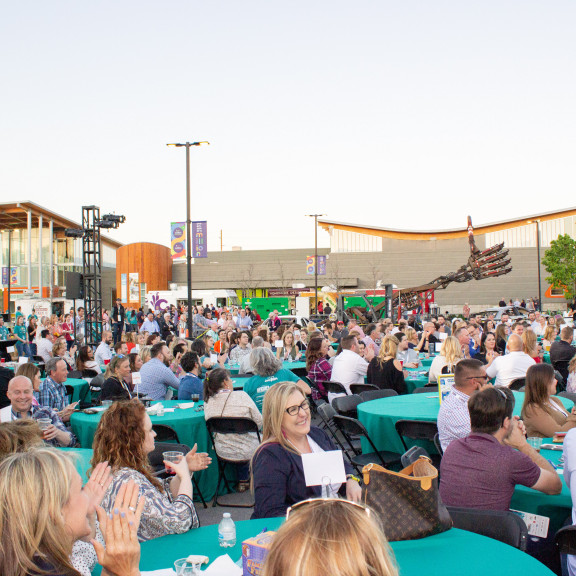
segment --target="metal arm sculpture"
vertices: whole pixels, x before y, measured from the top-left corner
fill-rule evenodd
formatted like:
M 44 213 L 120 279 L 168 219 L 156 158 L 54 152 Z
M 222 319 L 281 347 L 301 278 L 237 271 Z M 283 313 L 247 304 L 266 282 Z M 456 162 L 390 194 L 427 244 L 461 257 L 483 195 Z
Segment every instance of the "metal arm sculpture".
M 413 310 L 422 304 L 421 294 L 430 290 L 437 290 L 444 289 L 453 282 L 462 283 L 472 280 L 479 280 L 496 277 L 507 274 L 512 271 L 511 260 L 508 256 L 509 251 L 504 248 L 504 242 L 481 251 L 477 248 L 474 239 L 471 217 L 468 215 L 468 238 L 470 249 L 470 255 L 466 264 L 460 267 L 457 271 L 440 276 L 426 284 L 399 290 L 394 294 L 392 306 L 397 309 L 399 303 L 403 310 Z M 384 301 L 373 308 L 375 315 L 367 308 L 355 307 L 349 310 L 357 315 L 361 322 L 369 320 L 369 316 L 378 318 L 380 310 L 386 307 Z

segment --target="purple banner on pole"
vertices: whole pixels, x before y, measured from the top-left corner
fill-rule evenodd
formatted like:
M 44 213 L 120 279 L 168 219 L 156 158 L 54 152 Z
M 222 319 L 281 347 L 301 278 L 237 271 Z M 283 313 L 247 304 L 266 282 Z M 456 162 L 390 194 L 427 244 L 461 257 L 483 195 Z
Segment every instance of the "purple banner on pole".
M 9 283 L 9 278 L 10 276 L 8 267 L 2 267 L 2 285 L 8 285 Z
M 318 275 L 326 275 L 326 256 L 318 256 Z
M 196 222 L 192 222 L 192 254 L 193 258 L 207 258 L 207 221 L 198 221 Z

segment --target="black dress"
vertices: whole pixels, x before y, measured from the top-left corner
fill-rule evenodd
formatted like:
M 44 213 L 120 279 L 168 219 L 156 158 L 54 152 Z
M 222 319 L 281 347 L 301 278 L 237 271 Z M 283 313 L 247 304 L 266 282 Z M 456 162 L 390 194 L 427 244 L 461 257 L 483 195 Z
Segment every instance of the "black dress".
M 128 386 L 124 383 L 121 383 L 116 377 L 110 377 L 103 383 L 101 391 L 101 400 L 129 400 L 131 397 Z
M 393 357 L 382 364 L 378 358 L 373 358 L 368 366 L 367 377 L 368 383 L 378 386 L 381 389 L 390 389 L 394 390 L 399 394 L 407 394 L 407 390 L 404 378 L 403 372 L 398 370 L 394 365 Z

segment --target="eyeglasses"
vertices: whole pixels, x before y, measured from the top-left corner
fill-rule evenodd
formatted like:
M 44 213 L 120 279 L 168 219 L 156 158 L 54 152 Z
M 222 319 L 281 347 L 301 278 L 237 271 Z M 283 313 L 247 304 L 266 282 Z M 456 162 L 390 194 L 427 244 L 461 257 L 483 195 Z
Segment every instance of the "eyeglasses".
M 486 381 L 490 378 L 486 375 L 477 375 L 479 376 L 475 376 L 467 377 L 466 380 L 481 379 L 482 379 Z
M 301 410 L 305 411 L 303 412 L 308 412 L 310 409 L 310 405 L 308 400 L 304 400 L 300 405 L 291 406 L 286 409 L 285 412 L 292 416 L 296 416 L 299 412 Z
M 336 502 L 341 504 L 350 505 L 360 509 L 364 511 L 369 518 L 370 514 L 370 509 L 362 505 L 352 501 L 338 498 L 314 498 L 306 500 L 297 503 L 291 506 L 287 509 L 286 516 L 287 521 L 291 512 L 299 508 L 315 502 L 332 503 Z

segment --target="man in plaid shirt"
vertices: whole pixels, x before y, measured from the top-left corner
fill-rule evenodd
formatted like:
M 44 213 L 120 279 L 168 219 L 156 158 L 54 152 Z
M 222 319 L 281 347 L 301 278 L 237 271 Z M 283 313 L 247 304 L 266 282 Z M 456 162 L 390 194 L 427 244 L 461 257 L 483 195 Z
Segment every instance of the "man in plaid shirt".
M 66 389 L 64 382 L 66 381 L 68 372 L 66 362 L 58 356 L 49 360 L 45 368 L 48 376 L 40 385 L 39 391 L 34 393 L 40 407 L 48 407 L 58 411 L 60 419 L 65 422 L 69 420 L 76 404 L 68 405 L 68 401 Z
M 56 411 L 52 408 L 32 405 L 33 397 L 33 387 L 30 379 L 24 376 L 16 376 L 9 383 L 7 395 L 12 404 L 0 410 L 0 422 L 7 422 L 23 418 L 31 418 L 35 420 L 48 419 L 52 422 L 44 430 L 44 439 L 47 443 L 57 447 L 73 447 L 77 441 L 76 437 L 69 431 L 66 428 Z

